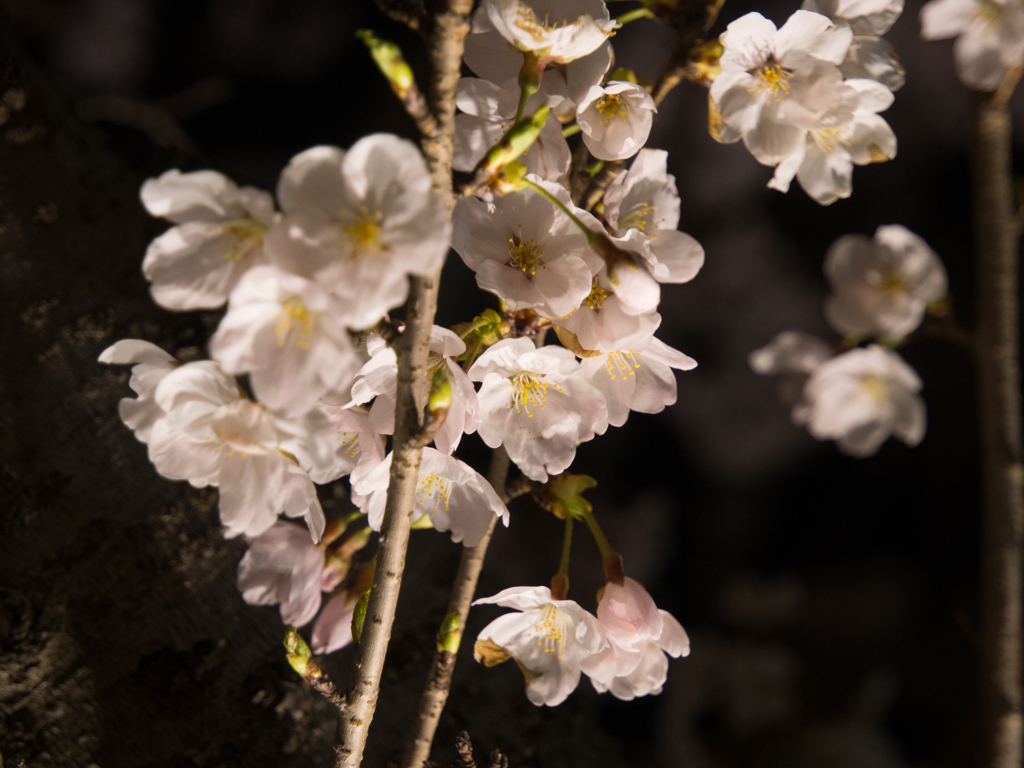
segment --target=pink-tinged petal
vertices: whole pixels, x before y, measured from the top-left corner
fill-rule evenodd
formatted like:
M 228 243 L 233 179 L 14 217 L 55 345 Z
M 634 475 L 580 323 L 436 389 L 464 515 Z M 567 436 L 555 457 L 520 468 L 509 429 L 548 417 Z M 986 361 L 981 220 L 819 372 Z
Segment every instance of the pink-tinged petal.
M 314 625 L 311 640 L 311 650 L 318 655 L 331 653 L 350 644 L 353 640 L 351 627 L 353 612 L 359 596 L 350 594 L 347 590 L 333 596 L 327 603 Z
M 690 650 L 690 640 L 684 628 L 671 614 L 663 610 L 659 610 L 663 623 L 663 629 L 661 635 L 655 639 L 658 646 L 673 658 L 689 656 Z

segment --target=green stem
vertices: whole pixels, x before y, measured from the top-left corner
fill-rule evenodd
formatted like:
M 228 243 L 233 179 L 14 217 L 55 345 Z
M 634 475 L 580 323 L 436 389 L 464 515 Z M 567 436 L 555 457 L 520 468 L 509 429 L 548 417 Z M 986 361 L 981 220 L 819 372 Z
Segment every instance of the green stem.
M 581 132 L 579 125 L 574 123 L 563 128 L 562 133 L 563 137 L 567 138 Z
M 592 512 L 584 510 L 583 517 L 589 528 L 594 538 L 602 557 L 607 558 L 614 553 L 608 541 L 599 525 L 594 517 Z
M 625 12 L 619 16 L 615 17 L 615 21 L 622 25 L 641 18 L 655 18 L 653 12 L 646 8 L 639 8 Z
M 519 101 L 515 121 L 515 125 L 521 122 L 529 96 L 532 95 L 526 87 L 521 87 L 521 93 Z
M 567 576 L 569 567 L 573 529 L 573 518 L 567 515 L 566 519 L 565 532 L 559 570 L 558 575 Z
M 522 182 L 524 185 L 532 188 L 544 196 L 565 214 L 587 236 L 588 244 L 592 244 L 592 242 L 596 236 L 585 224 L 556 197 L 541 186 L 530 180 L 524 178 Z

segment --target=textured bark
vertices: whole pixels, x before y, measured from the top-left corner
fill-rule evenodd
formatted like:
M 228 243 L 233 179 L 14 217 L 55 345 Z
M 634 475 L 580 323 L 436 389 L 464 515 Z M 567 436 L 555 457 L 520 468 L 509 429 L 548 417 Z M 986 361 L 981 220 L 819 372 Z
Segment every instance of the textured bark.
M 425 429 L 424 414 L 428 393 L 427 360 L 430 335 L 436 310 L 440 273 L 428 278 L 412 278 L 404 332 L 398 346 L 398 388 L 392 461 L 388 494 L 372 586 L 363 633 L 358 646 L 353 680 L 346 694 L 345 708 L 340 715 L 335 750 L 335 765 L 339 768 L 354 768 L 361 764 L 369 728 L 375 711 L 404 568 Z M 423 146 L 435 191 L 445 199 L 449 213 L 453 208 L 451 165 L 456 90 L 472 1 L 450 0 L 433 10 L 427 41 L 431 68 L 429 103 L 438 129 L 423 139 Z
M 448 698 L 457 655 L 446 650 L 438 650 L 435 655 L 402 763 L 405 768 L 420 768 L 429 757 L 432 743 L 440 717 Z M 469 612 L 488 547 L 498 519 L 494 518 L 482 540 L 474 547 L 463 549 L 446 616 L 457 612 L 460 616 L 458 631 L 464 633 Z M 510 463 L 508 455 L 502 446 L 493 453 L 487 481 L 496 489 L 505 488 Z M 503 500 L 508 501 L 508 494 L 502 492 Z
M 981 611 L 979 644 L 980 692 L 983 748 L 981 765 L 992 768 L 1019 768 L 1022 759 L 1021 638 L 1021 577 L 1022 505 L 1024 501 L 1024 465 L 1022 461 L 1021 410 L 1018 323 L 1018 234 L 1012 203 L 1010 116 L 1001 99 L 979 95 L 975 104 L 974 211 L 978 317 L 977 336 L 982 463 L 982 536 Z

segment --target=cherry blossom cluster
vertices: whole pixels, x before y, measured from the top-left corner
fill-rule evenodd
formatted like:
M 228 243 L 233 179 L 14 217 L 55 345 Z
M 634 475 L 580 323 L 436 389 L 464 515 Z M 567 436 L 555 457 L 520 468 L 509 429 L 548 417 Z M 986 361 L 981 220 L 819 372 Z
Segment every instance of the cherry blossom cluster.
M 887 161 L 896 156 L 896 136 L 881 115 L 893 102 L 893 92 L 904 84 L 904 71 L 889 43 L 881 37 L 901 14 L 904 0 L 805 0 L 802 9 L 795 12 L 781 28 L 754 11 L 730 23 L 722 37 L 721 69 L 709 91 L 717 114 L 713 127 L 720 141 L 729 143 L 741 140 L 759 163 L 776 168 L 768 186 L 786 193 L 794 177 L 816 202 L 826 205 L 851 195 L 853 166 Z
M 958 75 L 965 85 L 979 91 L 996 91 L 1013 70 L 1024 66 L 1024 5 L 1016 0 L 932 0 L 922 7 L 920 14 L 923 39 L 937 40 L 955 37 L 954 54 Z
M 910 446 L 916 446 L 925 435 L 926 414 L 920 378 L 893 348 L 903 343 L 922 323 L 928 311 L 941 315 L 946 309 L 947 278 L 942 262 L 923 239 L 899 225 L 880 226 L 872 239 L 862 235 L 846 235 L 835 242 L 826 254 L 824 272 L 832 290 L 823 307 L 826 320 L 845 339 L 836 345 L 798 331 L 782 331 L 766 346 L 751 353 L 749 363 L 758 374 L 782 376 L 782 398 L 792 406 L 792 419 L 818 440 L 835 440 L 840 451 L 855 457 L 872 456 L 891 435 Z M 876 340 L 866 346 L 856 346 L 865 340 Z

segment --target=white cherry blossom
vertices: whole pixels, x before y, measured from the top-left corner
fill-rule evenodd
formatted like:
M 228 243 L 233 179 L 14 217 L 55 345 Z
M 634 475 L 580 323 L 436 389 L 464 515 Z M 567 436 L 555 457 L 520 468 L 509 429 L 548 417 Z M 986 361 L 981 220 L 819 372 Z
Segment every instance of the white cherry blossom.
M 327 393 L 348 389 L 360 363 L 345 327 L 345 309 L 343 303 L 314 282 L 271 266 L 261 266 L 248 271 L 231 294 L 228 311 L 210 342 L 211 355 L 227 372 L 235 374 L 249 373 L 256 397 L 270 408 L 292 414 L 305 413 Z
M 352 621 L 354 610 L 361 595 L 353 590 L 342 590 L 331 596 L 314 624 L 311 639 L 311 649 L 313 653 L 319 655 L 332 653 L 352 643 Z
M 536 56 L 543 66 L 550 62 L 564 64 L 592 53 L 606 41 L 619 25 L 612 21 L 604 0 L 484 0 L 482 8 L 496 31 L 510 44 L 521 51 Z
M 451 531 L 451 540 L 467 547 L 475 546 L 485 534 L 495 515 L 508 525 L 509 514 L 505 505 L 485 478 L 463 462 L 429 447 L 423 449 L 415 496 L 414 521 L 427 514 L 436 530 Z M 388 454 L 386 458 L 378 463 L 361 461 L 351 476 L 353 499 L 368 516 L 368 524 L 375 530 L 379 530 L 383 520 L 390 473 L 392 455 Z
M 813 371 L 804 389 L 806 408 L 799 420 L 804 421 L 812 436 L 820 440 L 835 440 L 841 452 L 857 457 L 866 457 L 876 453 L 885 440 L 893 436 L 912 447 L 917 445 L 924 436 L 926 425 L 925 405 L 919 395 L 922 384 L 914 370 L 893 350 L 877 345 L 847 351 L 824 363 Z
M 530 339 L 519 338 L 500 341 L 489 348 L 469 370 L 469 379 L 483 383 L 478 395 L 480 436 L 490 448 L 504 445 L 510 457 L 528 478 L 542 482 L 568 468 L 574 458 L 577 443 L 588 441 L 607 428 L 607 408 L 601 393 L 587 381 L 573 353 L 561 347 L 547 346 L 536 348 Z
M 479 633 L 474 648 L 476 661 L 492 666 L 513 658 L 525 676 L 527 698 L 536 706 L 556 706 L 564 701 L 579 683 L 582 663 L 608 646 L 608 641 L 598 619 L 571 600 L 553 600 L 548 587 L 515 587 L 506 589 L 491 597 L 475 600 L 473 605 L 495 604 L 518 611 L 498 617 Z
M 166 414 L 153 424 L 148 445 L 150 459 L 160 474 L 172 480 L 187 480 L 196 487 L 217 486 L 220 491 L 220 516 L 229 536 L 244 535 L 257 536 L 272 526 L 282 512 L 291 517 L 304 517 L 314 540 L 319 540 L 326 522 L 311 478 L 294 457 L 281 451 L 282 439 L 292 437 L 279 433 L 277 419 L 264 408 L 242 396 L 234 379 L 223 372 L 213 361 L 185 364 L 166 375 L 157 386 L 154 399 Z
M 926 40 L 937 40 L 955 37 L 954 53 L 958 74 L 962 82 L 971 88 L 982 91 L 995 91 L 1013 67 L 1024 65 L 1024 5 L 1018 0 L 932 0 L 921 8 L 922 37 Z
M 849 122 L 807 131 L 803 141 L 792 154 L 778 165 L 768 187 L 787 192 L 794 175 L 806 193 L 820 204 L 827 205 L 851 195 L 853 166 L 889 161 L 896 155 L 897 139 L 888 123 L 876 113 L 886 110 L 894 100 L 890 90 L 876 81 L 867 79 L 848 79 L 840 86 L 840 90 L 856 92 L 856 106 Z
M 779 333 L 765 346 L 750 353 L 748 362 L 752 370 L 759 375 L 779 376 L 779 396 L 784 405 L 791 408 L 794 423 L 801 425 L 806 423 L 809 406 L 804 395 L 804 388 L 808 378 L 819 366 L 834 356 L 834 351 L 826 341 L 801 331 L 787 330 Z
M 584 257 L 588 252 L 587 237 L 563 212 L 536 190 L 524 188 L 502 196 L 490 203 L 476 198 L 461 198 L 454 209 L 452 245 L 467 265 L 476 272 L 478 286 L 501 297 L 513 310 L 532 308 L 545 317 L 563 317 L 573 311 L 590 292 L 592 271 Z M 533 180 L 568 206 L 572 205 L 565 188 L 532 176 Z
M 625 348 L 582 359 L 581 366 L 585 377 L 605 397 L 610 425 L 617 427 L 625 424 L 630 410 L 650 414 L 659 413 L 668 405 L 676 403 L 677 387 L 673 370 L 691 370 L 697 366 L 696 361 L 652 336 L 636 348 Z
M 623 348 L 635 347 L 651 336 L 662 321 L 658 313 L 631 314 L 626 312 L 621 300 L 608 279 L 606 272 L 602 269 L 593 279 L 591 290 L 578 309 L 569 316 L 552 320 L 560 339 L 564 344 L 579 354 L 578 350 L 573 347 L 573 342 L 584 350 L 592 352 L 611 352 Z M 573 334 L 575 340 L 566 340 L 560 328 Z
M 221 306 L 240 277 L 253 265 L 265 262 L 263 247 L 264 235 L 275 220 L 274 202 L 270 194 L 252 187 L 239 187 L 220 173 L 209 171 L 183 173 L 173 168 L 155 179 L 148 179 L 141 188 L 141 200 L 151 215 L 168 219 L 177 225 L 154 240 L 148 249 L 143 264 L 143 272 L 150 283 L 155 302 L 168 309 L 177 310 L 211 309 Z
M 117 342 L 103 351 L 98 359 L 102 364 L 133 365 L 129 385 L 137 394 L 138 398 L 123 398 L 119 403 L 119 414 L 123 422 L 133 431 L 140 442 L 147 443 L 154 423 L 165 415 L 165 411 L 155 401 L 156 388 L 166 375 L 179 366 L 181 362 L 152 343 L 134 339 L 126 339 Z
M 663 150 L 644 149 L 640 151 L 628 171 L 620 175 L 609 187 L 604 196 L 604 215 L 614 234 L 620 236 L 630 229 L 635 229 L 644 235 L 650 252 L 651 271 L 655 279 L 662 283 L 684 283 L 694 278 L 706 259 L 704 250 L 693 237 L 677 230 L 680 216 L 680 202 L 674 176 L 667 173 L 667 153 Z
M 620 160 L 633 156 L 643 147 L 649 136 L 656 108 L 652 97 L 646 89 L 634 83 L 622 81 L 611 81 L 603 86 L 593 85 L 577 107 L 577 122 L 582 132 L 584 144 L 593 156 L 603 160 Z
M 582 667 L 599 693 L 610 691 L 617 698 L 628 701 L 641 696 L 660 694 L 668 674 L 668 656 L 675 658 L 690 655 L 690 642 L 685 630 L 671 614 L 658 608 L 644 587 L 633 579 L 626 577 L 621 585 L 610 582 L 606 584 L 598 607 L 597 616 L 610 645 L 600 653 L 585 659 Z
M 849 51 L 840 68 L 845 78 L 868 78 L 878 81 L 894 92 L 905 83 L 905 71 L 891 45 L 880 36 L 888 31 L 903 12 L 904 0 L 804 0 L 802 6 L 804 10 L 815 12 L 828 16 L 833 22 L 849 24 L 853 33 L 853 37 Z
M 280 614 L 284 624 L 297 627 L 303 626 L 312 620 L 320 608 L 324 569 L 324 554 L 310 538 L 308 531 L 293 523 L 278 521 L 264 533 L 248 540 L 248 547 L 238 567 L 238 587 L 246 603 L 253 605 L 269 605 L 280 604 Z
M 610 67 L 613 58 L 611 43 L 606 40 L 591 53 L 563 64 L 552 61 L 546 63 L 541 79 L 539 91 L 558 116 L 571 117 L 591 86 L 600 83 Z M 466 37 L 464 62 L 478 76 L 498 85 L 517 80 L 524 63 L 524 54 L 507 42 L 490 21 L 485 8 L 481 5 L 473 15 L 471 33 Z
M 501 86 L 479 78 L 461 78 L 455 103 L 462 112 L 455 117 L 455 128 L 452 169 L 471 172 L 484 156 L 501 138 L 513 124 L 516 116 L 520 93 L 519 85 L 515 79 L 507 81 Z M 527 171 L 549 181 L 559 182 L 567 173 L 571 160 L 571 153 L 557 118 L 553 112 L 548 117 L 537 138 L 520 160 L 525 164 Z M 545 93 L 536 93 L 528 99 L 524 114 L 532 115 L 545 99 Z
M 804 131 L 846 124 L 852 115 L 853 105 L 845 101 L 851 94 L 839 87 L 843 78 L 838 66 L 846 56 L 853 35 L 848 24 L 837 25 L 821 14 L 801 10 L 794 13 L 780 29 L 758 13 L 749 13 L 729 24 L 721 39 L 724 49 L 721 59 L 722 71 L 713 82 L 710 93 L 721 116 L 721 140 L 728 143 L 742 139 L 750 152 L 763 164 L 774 165 L 792 154 L 804 139 Z
M 451 400 L 445 420 L 434 435 L 435 446 L 444 454 L 451 455 L 457 448 L 463 434 L 472 434 L 477 429 L 477 398 L 475 388 L 455 358 L 466 350 L 465 343 L 452 331 L 436 325 L 432 327 L 426 376 L 432 379 L 436 371 L 443 366 L 451 388 Z M 383 346 L 376 349 L 372 359 L 359 370 L 352 388 L 352 402 L 358 404 L 373 403 L 369 411 L 369 423 L 375 433 L 387 435 L 393 434 L 397 392 L 397 358 L 392 348 Z
M 940 259 L 922 238 L 900 225 L 879 226 L 873 238 L 855 234 L 842 237 L 831 246 L 825 258 L 824 271 L 833 292 L 826 300 L 824 310 L 829 323 L 840 333 L 861 336 L 880 336 L 892 339 L 899 339 L 914 331 L 921 323 L 928 304 L 944 296 L 947 289 L 946 273 Z
M 316 281 L 344 301 L 348 324 L 354 328 L 370 327 L 390 309 L 404 303 L 408 292 L 407 275 L 431 275 L 439 269 L 447 252 L 450 228 L 441 199 L 431 191 L 431 180 L 421 153 L 413 143 L 389 134 L 374 134 L 357 141 L 348 152 L 335 147 L 317 146 L 294 157 L 282 173 L 277 194 L 284 214 L 282 227 L 275 227 L 266 240 L 267 255 L 278 267 Z

